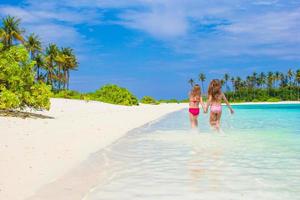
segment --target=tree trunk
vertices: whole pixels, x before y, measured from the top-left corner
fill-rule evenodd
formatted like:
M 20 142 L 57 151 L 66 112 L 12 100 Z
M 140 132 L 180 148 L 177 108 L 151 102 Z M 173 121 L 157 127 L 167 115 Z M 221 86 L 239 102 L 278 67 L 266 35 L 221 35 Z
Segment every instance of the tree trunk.
M 299 86 L 300 88 L 299 83 L 297 83 L 298 96 L 297 94 L 298 98 L 298 102 L 300 100 L 299 97 Z
M 37 81 L 39 81 L 39 74 L 40 68 L 41 67 L 37 66 Z
M 70 80 L 69 70 L 67 70 L 67 88 L 69 91 L 69 78 Z

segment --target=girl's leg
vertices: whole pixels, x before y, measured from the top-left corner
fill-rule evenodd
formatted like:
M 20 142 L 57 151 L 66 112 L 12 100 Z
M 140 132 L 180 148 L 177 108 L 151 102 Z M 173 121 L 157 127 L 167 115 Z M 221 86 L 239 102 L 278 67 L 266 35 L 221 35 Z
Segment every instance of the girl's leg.
M 191 126 L 191 128 L 194 128 L 195 126 L 194 121 L 194 117 L 190 112 L 189 114 Z
M 195 127 L 198 127 L 198 116 L 194 116 L 194 121 Z
M 218 112 L 220 113 L 216 113 L 216 128 L 219 132 L 220 128 L 220 121 L 222 113 L 223 112 Z
M 210 113 L 210 117 L 209 122 L 210 120 L 210 125 L 213 127 L 215 127 L 216 123 L 216 118 L 215 113 L 211 112 Z

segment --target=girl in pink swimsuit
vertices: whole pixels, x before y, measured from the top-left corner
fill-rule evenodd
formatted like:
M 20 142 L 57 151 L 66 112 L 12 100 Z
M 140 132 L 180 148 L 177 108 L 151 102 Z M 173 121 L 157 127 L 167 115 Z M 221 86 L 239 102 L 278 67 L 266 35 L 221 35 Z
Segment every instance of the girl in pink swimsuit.
M 204 111 L 204 105 L 202 99 L 201 93 L 201 89 L 199 85 L 197 83 L 193 88 L 189 95 L 189 115 L 192 129 L 198 126 L 198 116 L 200 112 L 199 104 L 201 104 L 201 105 Z
M 230 110 L 231 114 L 235 113 L 234 112 L 234 111 L 230 105 L 224 93 L 222 93 L 221 88 L 221 82 L 217 79 L 215 79 L 210 82 L 210 83 L 208 91 L 208 100 L 206 105 L 205 112 L 209 111 L 208 110 L 208 107 L 210 107 L 210 125 L 219 131 L 220 125 L 220 120 L 222 112 L 222 107 L 221 104 L 223 99 L 224 101 Z

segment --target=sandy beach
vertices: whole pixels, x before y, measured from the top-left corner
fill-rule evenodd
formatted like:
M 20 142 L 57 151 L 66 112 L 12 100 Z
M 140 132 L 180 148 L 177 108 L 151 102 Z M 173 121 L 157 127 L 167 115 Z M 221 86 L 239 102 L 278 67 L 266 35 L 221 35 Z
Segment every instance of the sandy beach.
M 51 99 L 52 106 L 50 111 L 32 112 L 35 114 L 25 119 L 18 117 L 0 117 L 0 135 L 1 139 L 0 154 L 0 199 L 18 200 L 25 199 L 31 196 L 44 185 L 52 182 L 58 179 L 72 169 L 88 158 L 90 154 L 99 150 L 107 146 L 126 134 L 129 131 L 161 117 L 167 114 L 187 107 L 187 104 L 175 104 L 143 105 L 130 107 L 107 104 L 101 102 L 59 99 Z

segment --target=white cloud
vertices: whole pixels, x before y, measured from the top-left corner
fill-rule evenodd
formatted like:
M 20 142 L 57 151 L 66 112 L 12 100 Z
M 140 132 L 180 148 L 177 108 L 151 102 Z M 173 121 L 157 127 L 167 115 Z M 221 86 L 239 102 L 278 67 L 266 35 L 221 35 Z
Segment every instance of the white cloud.
M 37 25 L 30 25 L 26 26 L 26 29 L 39 34 L 45 46 L 49 43 L 54 43 L 59 42 L 59 46 L 60 45 L 64 46 L 65 44 L 67 46 L 72 44 L 72 46 L 76 45 L 76 41 L 80 41 L 81 36 L 77 31 L 76 29 L 72 27 L 55 24 L 41 24 Z
M 217 2 L 194 0 L 124 0 L 120 1 L 110 0 L 54 0 L 46 2 L 42 2 L 35 0 L 28 0 L 21 6 L 0 6 L 0 13 L 9 14 L 20 17 L 26 23 L 26 27 L 30 27 L 40 33 L 42 37 L 54 42 L 75 43 L 81 40 L 81 35 L 74 25 L 83 24 L 97 25 L 101 22 L 118 24 L 130 29 L 135 29 L 149 34 L 179 53 L 190 54 L 200 57 L 207 56 L 240 56 L 244 55 L 255 56 L 274 56 L 289 59 L 300 58 L 300 44 L 300 2 L 279 0 L 221 0 Z M 105 21 L 105 11 L 112 11 L 113 19 L 109 18 Z M 56 30 L 61 34 L 54 34 Z
M 145 13 L 135 12 L 126 12 L 121 16 L 123 21 L 120 24 L 128 27 L 144 31 L 157 38 L 161 38 L 166 39 L 184 35 L 187 33 L 189 26 L 188 22 L 185 18 L 185 16 L 179 13 L 175 13 L 158 9 L 159 10 L 153 10 Z
M 29 23 L 27 22 L 33 23 L 40 20 L 40 19 L 35 16 L 26 10 L 19 7 L 9 6 L 1 6 L 0 4 L 0 12 L 2 16 L 10 15 L 13 16 L 20 18 L 25 23 Z
M 47 45 L 49 43 L 56 43 L 60 46 L 71 46 L 76 49 L 80 49 L 84 44 L 87 40 L 83 40 L 84 36 L 76 29 L 75 25 L 82 24 L 89 24 L 93 25 L 98 24 L 101 18 L 102 14 L 101 12 L 98 12 L 94 9 L 71 9 L 65 6 L 60 7 L 58 3 L 54 1 L 52 2 L 47 2 L 27 1 L 27 3 L 19 6 L 3 5 L 0 4 L 0 18 L 8 15 L 15 16 L 21 19 L 22 23 L 21 25 L 26 31 L 26 36 L 33 32 L 37 34 L 42 40 L 44 45 Z

